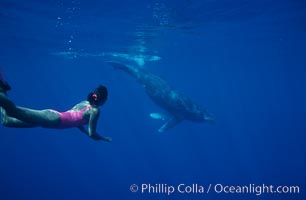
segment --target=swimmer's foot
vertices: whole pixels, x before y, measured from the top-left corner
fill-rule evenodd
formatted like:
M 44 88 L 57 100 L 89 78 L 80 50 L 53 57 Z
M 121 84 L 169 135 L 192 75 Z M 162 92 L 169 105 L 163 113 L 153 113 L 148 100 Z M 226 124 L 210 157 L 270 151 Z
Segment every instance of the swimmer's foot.
M 112 138 L 108 137 L 104 137 L 98 134 L 92 134 L 94 135 L 90 136 L 93 140 L 101 140 L 107 142 L 112 142 Z
M 7 91 L 11 90 L 11 87 L 10 86 L 5 79 L 3 74 L 1 70 L 0 71 L 0 92 L 7 92 Z
M 110 137 L 102 137 L 102 140 L 106 142 L 112 142 L 112 138 Z

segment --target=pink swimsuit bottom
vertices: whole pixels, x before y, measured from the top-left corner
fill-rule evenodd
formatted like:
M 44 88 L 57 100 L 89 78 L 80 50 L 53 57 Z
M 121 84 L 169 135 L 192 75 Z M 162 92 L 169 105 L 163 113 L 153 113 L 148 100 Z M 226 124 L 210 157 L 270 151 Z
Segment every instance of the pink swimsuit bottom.
M 63 112 L 59 112 L 55 110 L 52 110 L 52 111 L 57 113 L 60 117 L 61 122 L 60 123 L 56 128 L 69 128 L 82 126 L 88 124 L 89 120 L 83 119 L 83 113 L 84 113 L 91 108 L 91 105 L 88 106 L 78 111 L 68 110 L 70 111 Z

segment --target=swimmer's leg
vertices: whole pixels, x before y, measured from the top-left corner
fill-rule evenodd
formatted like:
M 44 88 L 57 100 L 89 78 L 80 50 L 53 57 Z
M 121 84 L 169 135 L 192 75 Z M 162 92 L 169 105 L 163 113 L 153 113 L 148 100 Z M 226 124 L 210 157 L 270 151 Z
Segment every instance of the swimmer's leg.
M 48 109 L 46 110 L 37 110 L 16 106 L 10 99 L 9 100 L 5 94 L 0 92 L 0 108 L 1 106 L 4 110 L 5 109 L 7 115 L 14 118 L 32 125 L 35 126 L 50 127 L 48 128 L 56 127 L 60 122 L 60 117 L 57 113 L 53 111 Z
M 12 117 L 8 115 L 7 114 L 7 113 L 3 107 L 0 107 L 1 120 L 1 124 L 4 126 L 9 127 L 23 128 L 30 127 L 35 127 L 34 125 L 27 123 Z M 16 106 L 7 98 L 6 91 L 2 90 L 1 89 L 3 87 L 0 87 L 0 101 L 0 105 L 2 105 L 9 108 L 13 108 Z
M 5 110 L 4 109 L 0 107 L 1 119 L 1 124 L 6 127 L 21 128 L 31 128 L 36 127 L 35 125 L 28 123 L 25 122 L 9 116 L 7 115 Z
M 0 71 L 0 92 L 4 92 L 5 93 L 10 90 L 11 90 L 11 87 L 10 86 L 5 79 L 3 74 L 1 70 Z
M 12 111 L 14 112 L 9 112 L 6 110 L 9 115 L 13 117 L 29 124 L 31 124 L 35 126 L 40 126 L 44 127 L 51 128 L 58 126 L 60 123 L 60 117 L 57 113 L 53 111 L 48 109 L 42 110 L 36 110 L 22 107 L 16 106 L 16 109 Z

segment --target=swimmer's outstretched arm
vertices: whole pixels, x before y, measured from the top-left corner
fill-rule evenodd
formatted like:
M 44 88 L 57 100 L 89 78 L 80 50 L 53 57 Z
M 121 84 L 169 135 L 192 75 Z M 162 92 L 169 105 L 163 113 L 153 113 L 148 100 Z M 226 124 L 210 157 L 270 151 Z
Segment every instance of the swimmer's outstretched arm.
M 111 138 L 108 138 L 100 136 L 96 131 L 97 124 L 99 117 L 100 113 L 99 109 L 96 108 L 92 108 L 91 111 L 89 119 L 88 127 L 88 131 L 85 130 L 85 128 L 83 128 L 83 132 L 85 131 L 86 134 L 90 137 L 95 140 L 101 140 L 109 142 L 113 141 L 112 140 Z
M 102 140 L 108 142 L 112 142 L 112 138 L 108 137 L 104 137 L 100 135 L 97 133 L 90 135 L 88 131 L 82 126 L 79 126 L 78 129 L 82 132 L 84 133 L 92 139 L 95 140 Z

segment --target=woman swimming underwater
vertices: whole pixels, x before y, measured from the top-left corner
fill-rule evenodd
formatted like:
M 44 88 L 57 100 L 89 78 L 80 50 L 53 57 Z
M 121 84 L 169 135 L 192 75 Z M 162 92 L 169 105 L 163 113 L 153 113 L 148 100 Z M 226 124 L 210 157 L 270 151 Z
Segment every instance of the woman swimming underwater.
M 100 86 L 96 88 L 94 92 L 89 93 L 87 97 L 87 101 L 83 101 L 77 104 L 71 109 L 65 112 L 60 112 L 52 109 L 36 110 L 17 106 L 8 98 L 6 94 L 11 88 L 4 78 L 0 70 L 0 108 L 2 117 L 1 120 L 2 125 L 7 127 L 24 128 L 39 127 L 59 129 L 70 128 L 77 127 L 81 131 L 87 135 L 94 140 L 102 140 L 110 143 L 112 139 L 108 137 L 103 137 L 99 135 L 96 131 L 97 124 L 99 117 L 100 112 L 99 107 L 103 105 L 106 102 L 108 94 L 107 88 L 104 86 Z M 88 130 L 85 129 L 84 125 L 88 125 Z

